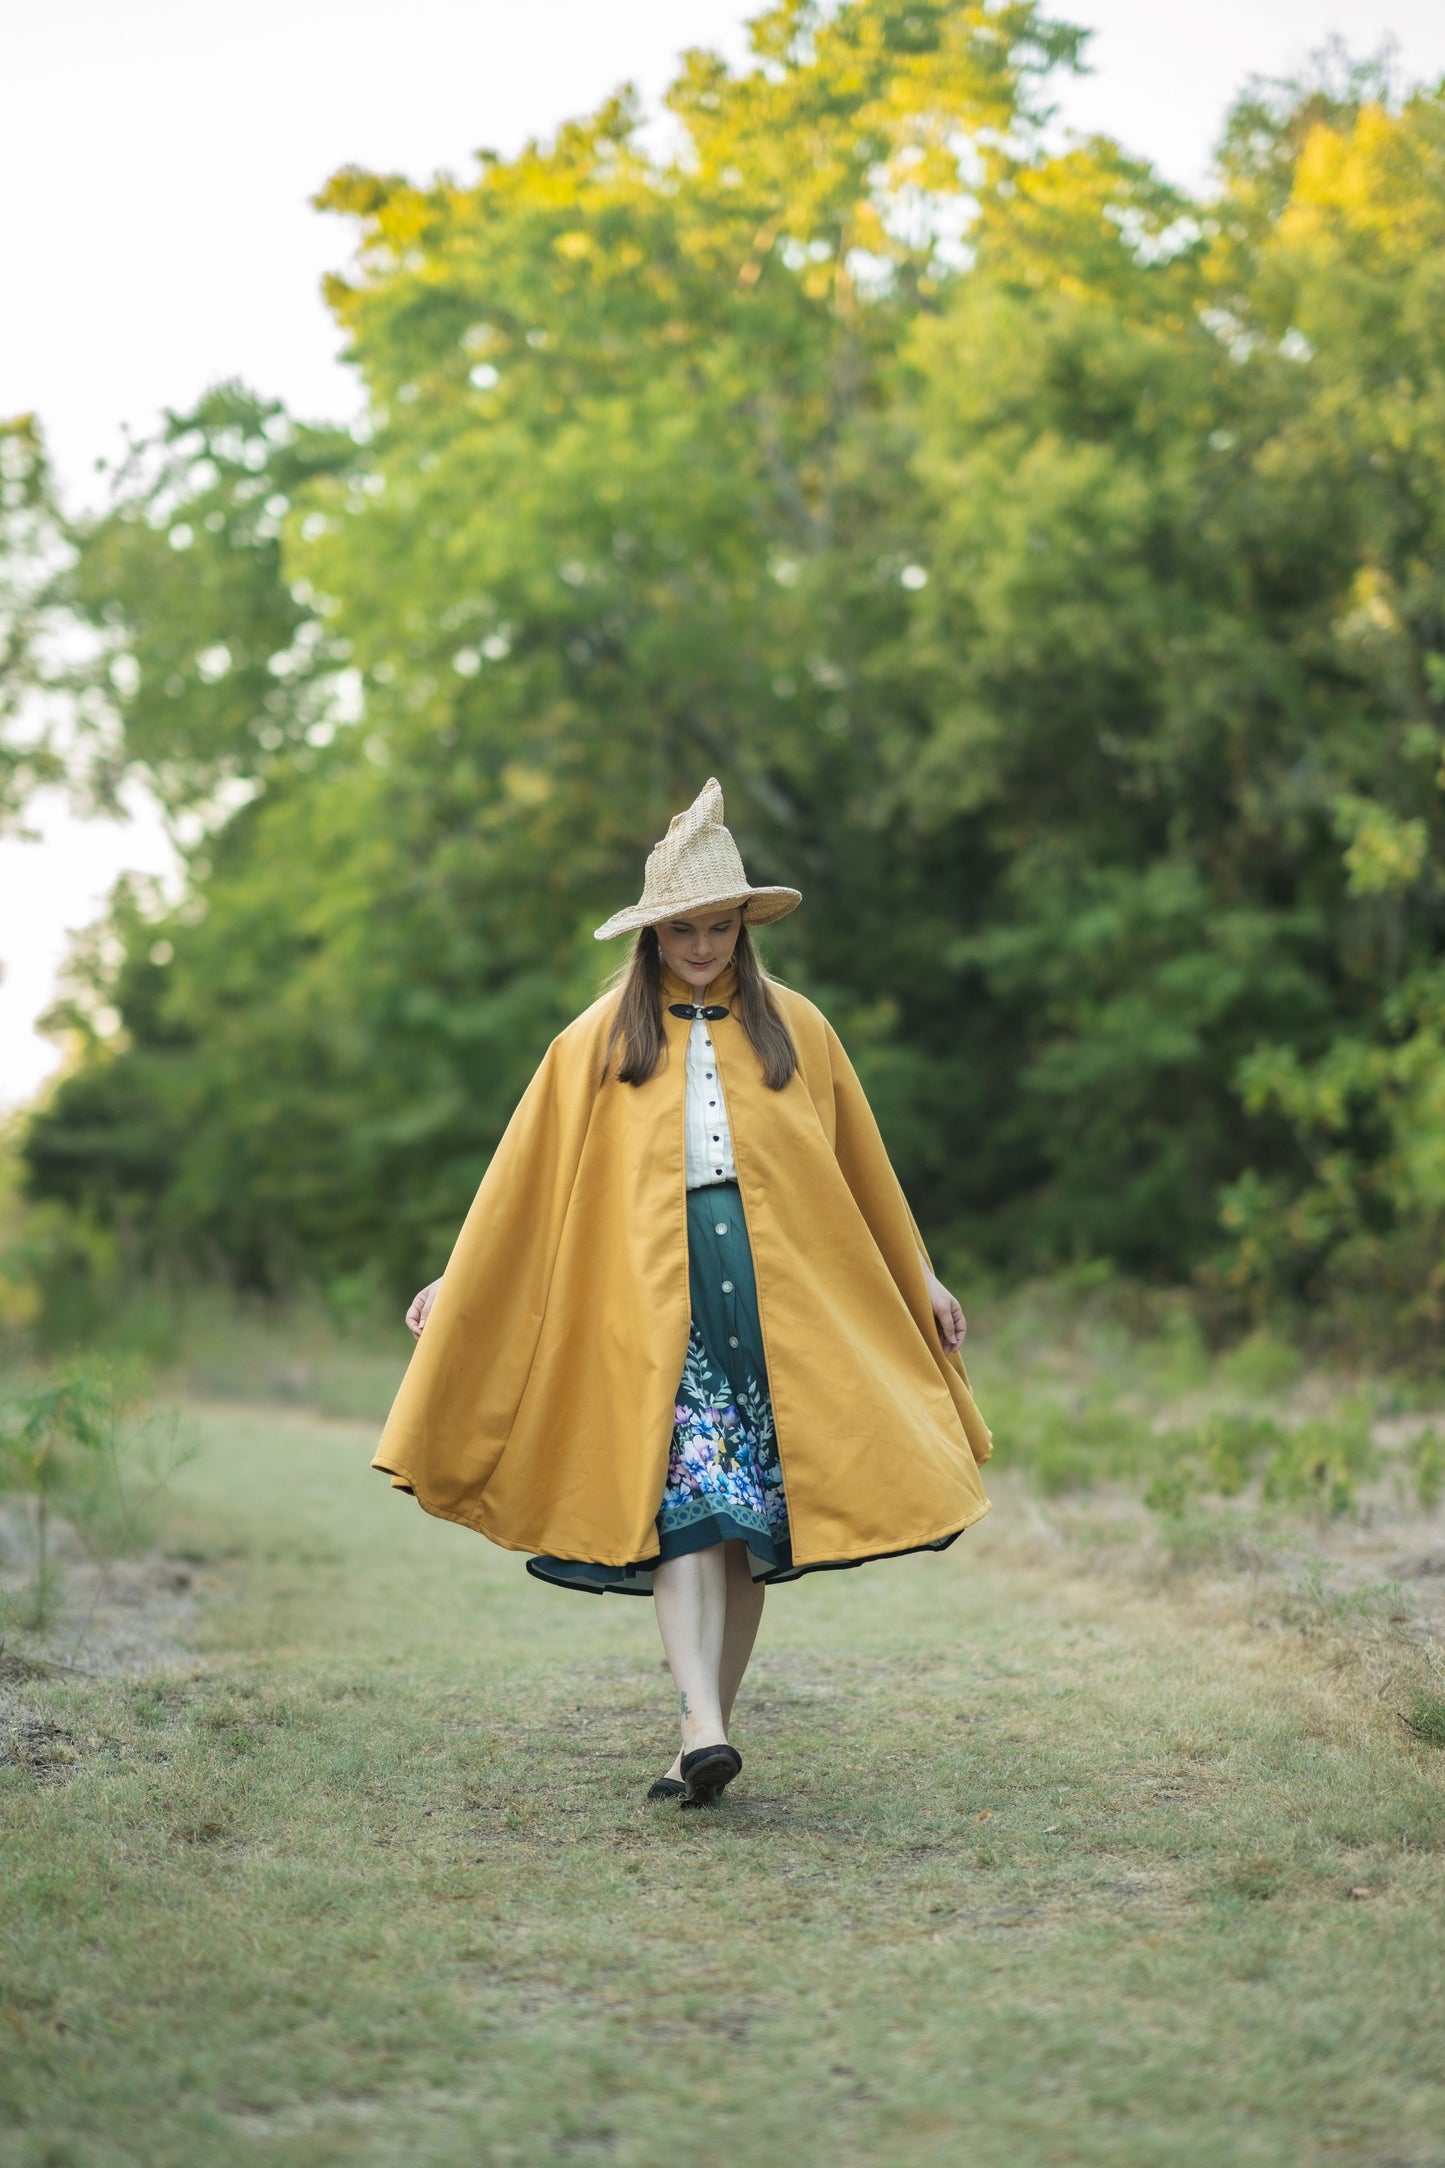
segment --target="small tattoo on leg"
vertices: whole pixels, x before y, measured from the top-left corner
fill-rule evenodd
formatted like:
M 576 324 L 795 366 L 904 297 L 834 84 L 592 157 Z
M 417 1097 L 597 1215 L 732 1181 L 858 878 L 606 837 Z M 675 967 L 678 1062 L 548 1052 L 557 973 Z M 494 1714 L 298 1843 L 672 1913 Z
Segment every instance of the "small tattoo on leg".
M 680 1712 L 683 1717 L 687 1717 L 690 1713 L 688 1698 L 685 1692 L 680 1693 Z

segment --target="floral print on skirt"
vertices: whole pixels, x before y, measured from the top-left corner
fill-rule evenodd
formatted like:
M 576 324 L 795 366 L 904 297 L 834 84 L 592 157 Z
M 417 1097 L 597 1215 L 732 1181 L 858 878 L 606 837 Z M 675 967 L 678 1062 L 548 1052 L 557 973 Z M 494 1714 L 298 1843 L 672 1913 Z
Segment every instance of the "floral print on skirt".
M 741 1538 L 770 1565 L 781 1564 L 788 1540 L 788 1514 L 774 1433 L 771 1400 L 766 1384 L 751 1374 L 737 1387 L 710 1354 L 694 1319 L 679 1389 L 666 1483 L 658 1516 L 661 1554 L 663 1558 L 733 1538 Z

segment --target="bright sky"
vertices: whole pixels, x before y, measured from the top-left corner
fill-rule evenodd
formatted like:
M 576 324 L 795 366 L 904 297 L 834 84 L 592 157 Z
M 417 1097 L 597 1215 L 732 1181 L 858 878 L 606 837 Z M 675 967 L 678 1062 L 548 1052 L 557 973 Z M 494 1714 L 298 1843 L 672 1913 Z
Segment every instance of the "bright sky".
M 293 0 L 0 0 L 0 73 L 7 89 L 0 143 L 0 200 L 7 204 L 4 326 L 0 326 L 0 414 L 38 411 L 72 503 L 94 496 L 96 460 L 216 379 L 236 374 L 308 417 L 349 417 L 358 399 L 318 292 L 322 272 L 344 260 L 346 229 L 312 210 L 307 198 L 342 163 L 425 175 L 440 167 L 464 173 L 477 146 L 507 151 L 592 107 L 624 79 L 654 103 L 684 47 L 706 44 L 741 59 L 750 4 L 717 0 Z M 1445 9 L 1435 0 L 1057 0 L 1052 12 L 1093 25 L 1092 76 L 1060 87 L 1061 125 L 1114 134 L 1186 185 L 1201 180 L 1226 106 L 1248 74 L 1287 72 L 1333 31 L 1362 54 L 1392 35 L 1406 79 L 1445 77 Z M 167 871 L 165 839 L 142 803 L 128 824 L 79 822 L 49 798 L 31 814 L 41 842 L 0 841 L 0 1107 L 29 1098 L 59 1058 L 31 1027 L 52 996 L 69 931 L 95 917 L 120 870 Z

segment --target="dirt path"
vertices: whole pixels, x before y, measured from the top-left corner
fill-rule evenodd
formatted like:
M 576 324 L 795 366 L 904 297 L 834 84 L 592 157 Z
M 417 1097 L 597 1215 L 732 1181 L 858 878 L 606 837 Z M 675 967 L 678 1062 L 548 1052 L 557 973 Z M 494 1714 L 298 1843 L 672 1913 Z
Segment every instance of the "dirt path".
M 663 2168 L 697 2135 L 734 2162 L 1162 2168 L 1249 2163 L 1445 2164 L 1445 2063 L 1437 2017 L 1445 1967 L 1445 1759 L 1407 1736 L 1380 1690 L 1395 1624 L 1324 1582 L 1292 1619 L 1300 1584 L 1226 1570 L 1152 1589 L 1137 1571 L 1087 1569 L 1128 1552 L 1012 1498 L 945 1556 L 814 1578 L 771 1597 L 756 1678 L 737 1732 L 745 1773 L 718 1814 L 685 1817 L 640 1799 L 667 1749 L 668 1693 L 647 1605 L 539 1589 L 512 1560 L 396 1498 L 366 1468 L 369 1428 L 212 1408 L 205 1452 L 182 1478 L 167 1547 L 198 1577 L 188 1667 L 139 1677 L 31 1679 L 14 1687 L 30 1722 L 56 1727 L 69 1759 L 3 1768 L 9 1875 L 0 2024 L 12 2120 L 0 2130 L 3 2163 L 498 2165 L 589 2160 Z

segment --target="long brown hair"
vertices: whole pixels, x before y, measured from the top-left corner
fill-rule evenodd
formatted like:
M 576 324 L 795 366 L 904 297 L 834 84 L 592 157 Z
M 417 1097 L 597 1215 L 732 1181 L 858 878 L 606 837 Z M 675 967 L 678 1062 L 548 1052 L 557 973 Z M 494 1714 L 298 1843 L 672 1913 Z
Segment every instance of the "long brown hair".
M 608 989 L 620 985 L 623 993 L 610 1026 L 599 1083 L 606 1082 L 615 1049 L 622 1042 L 624 1056 L 617 1070 L 618 1082 L 639 1086 L 651 1078 L 667 1055 L 663 1022 L 662 952 L 653 926 L 640 928 L 631 954 L 612 977 Z M 731 959 L 738 973 L 733 1005 L 747 1037 L 760 1059 L 765 1084 L 772 1090 L 783 1090 L 797 1068 L 797 1056 L 791 1034 L 770 990 L 771 982 L 743 921 Z

